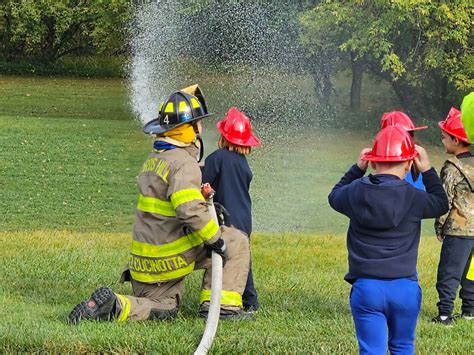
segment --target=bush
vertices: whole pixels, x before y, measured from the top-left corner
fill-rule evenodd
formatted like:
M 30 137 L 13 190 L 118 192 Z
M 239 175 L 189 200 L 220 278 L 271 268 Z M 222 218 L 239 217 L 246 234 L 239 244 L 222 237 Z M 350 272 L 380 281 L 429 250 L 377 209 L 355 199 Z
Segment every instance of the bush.
M 33 75 L 42 76 L 61 76 L 113 78 L 126 76 L 123 69 L 127 59 L 123 56 L 111 57 L 88 56 L 86 57 L 64 57 L 53 63 L 49 63 L 34 61 L 26 61 L 28 60 L 10 62 L 0 58 L 0 75 L 25 75 L 29 76 Z

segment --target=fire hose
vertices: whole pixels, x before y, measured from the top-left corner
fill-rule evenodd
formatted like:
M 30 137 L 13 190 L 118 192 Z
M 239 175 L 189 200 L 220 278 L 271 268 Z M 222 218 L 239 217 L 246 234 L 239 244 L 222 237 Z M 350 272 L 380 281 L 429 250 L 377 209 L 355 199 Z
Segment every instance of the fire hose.
M 205 355 L 211 347 L 217 330 L 220 314 L 220 309 L 222 285 L 223 262 L 221 256 L 213 251 L 212 254 L 212 266 L 211 289 L 211 299 L 204 333 L 200 343 L 194 354 L 197 355 Z M 202 191 L 208 205 L 212 217 L 219 226 L 219 224 L 215 208 L 213 202 L 214 191 L 209 184 L 203 184 Z

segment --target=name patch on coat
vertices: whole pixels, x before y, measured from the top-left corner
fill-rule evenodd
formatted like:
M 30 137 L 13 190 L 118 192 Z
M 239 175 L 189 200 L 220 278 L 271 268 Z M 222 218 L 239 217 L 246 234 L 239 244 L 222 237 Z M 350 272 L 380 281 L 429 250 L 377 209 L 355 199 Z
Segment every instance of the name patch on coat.
M 161 273 L 168 272 L 187 267 L 188 263 L 180 256 L 176 256 L 165 258 L 147 258 L 141 257 L 131 254 L 129 257 L 129 266 L 130 270 L 143 273 Z

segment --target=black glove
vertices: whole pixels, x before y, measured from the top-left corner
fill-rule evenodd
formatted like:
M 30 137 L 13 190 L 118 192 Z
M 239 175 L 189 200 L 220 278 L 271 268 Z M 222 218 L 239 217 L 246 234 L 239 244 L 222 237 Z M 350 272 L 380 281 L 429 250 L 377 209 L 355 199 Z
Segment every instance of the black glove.
M 214 202 L 214 206 L 218 220 L 220 226 L 225 225 L 225 220 L 229 218 L 230 216 L 230 214 L 223 205 L 217 202 Z
M 207 246 L 208 250 L 208 256 L 211 256 L 212 252 L 213 251 L 220 255 L 221 256 L 223 261 L 223 265 L 225 265 L 225 261 L 226 263 L 228 257 L 228 253 L 227 246 L 223 238 L 222 237 L 212 244 L 208 244 Z

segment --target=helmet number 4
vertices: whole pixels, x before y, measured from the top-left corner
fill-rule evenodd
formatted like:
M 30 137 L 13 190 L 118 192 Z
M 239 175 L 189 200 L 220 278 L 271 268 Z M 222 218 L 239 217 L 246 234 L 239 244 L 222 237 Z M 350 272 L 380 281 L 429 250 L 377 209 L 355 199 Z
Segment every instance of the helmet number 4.
M 163 123 L 167 125 L 169 124 L 169 119 L 168 115 L 166 115 L 163 120 Z

